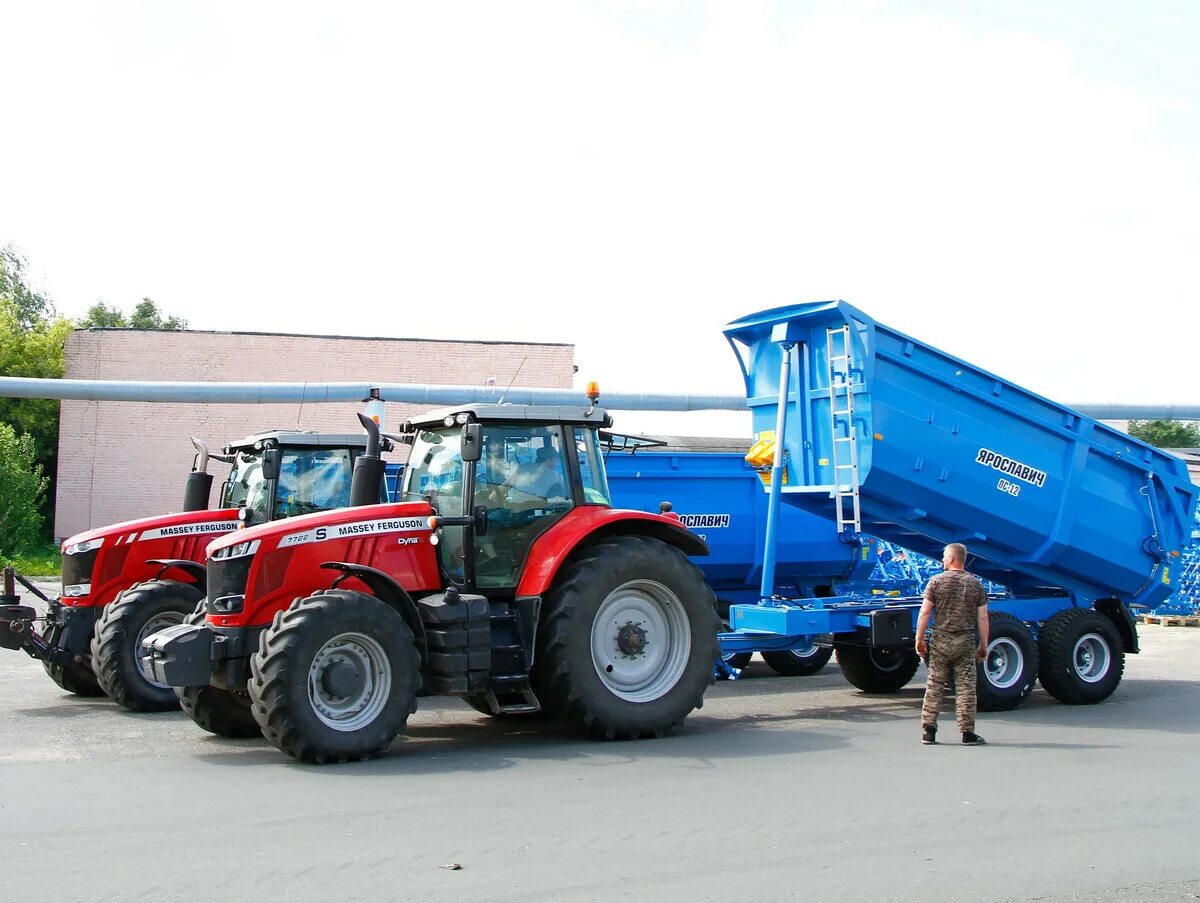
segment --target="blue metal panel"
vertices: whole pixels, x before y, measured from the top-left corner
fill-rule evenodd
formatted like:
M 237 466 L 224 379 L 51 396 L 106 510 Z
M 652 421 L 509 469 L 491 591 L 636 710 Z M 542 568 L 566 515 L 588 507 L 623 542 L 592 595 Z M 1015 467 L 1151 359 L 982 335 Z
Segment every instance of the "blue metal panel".
M 784 491 L 784 499 L 817 515 L 833 516 L 829 487 L 833 484 L 826 335 L 828 328 L 850 324 L 857 366 L 855 400 L 863 529 L 880 538 L 937 558 L 944 543 L 962 541 L 976 557 L 970 569 L 991 580 L 1028 593 L 1061 587 L 1083 604 L 1109 597 L 1151 606 L 1171 593 L 1179 576 L 1178 556 L 1189 535 L 1198 494 L 1181 460 L 891 329 L 839 300 L 774 309 L 741 319 L 725 329 L 742 365 L 756 434 L 772 428 L 776 417 L 780 363 L 779 336 L 798 343 L 805 350 L 790 407 L 801 407 L 803 430 L 789 430 L 785 444 L 792 461 L 803 462 Z
M 767 497 L 757 474 L 738 453 L 708 452 L 667 452 L 644 449 L 632 454 L 613 452 L 606 456 L 606 469 L 615 507 L 657 512 L 661 501 L 671 501 L 675 512 L 710 544 L 710 556 L 693 558 L 717 594 L 727 599 L 740 590 L 757 589 L 762 573 Z M 876 564 L 875 540 L 866 537 L 861 548 L 838 540 L 833 522 L 786 504 L 781 511 L 775 586 L 780 593 L 791 595 L 811 596 L 817 586 L 839 580 L 866 580 Z

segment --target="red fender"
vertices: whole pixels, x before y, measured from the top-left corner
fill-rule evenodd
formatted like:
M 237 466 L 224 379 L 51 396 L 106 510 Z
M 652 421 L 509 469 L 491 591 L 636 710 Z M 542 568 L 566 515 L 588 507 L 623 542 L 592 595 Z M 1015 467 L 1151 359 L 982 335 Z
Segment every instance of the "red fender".
M 639 535 L 652 537 L 681 549 L 686 555 L 707 555 L 709 551 L 706 542 L 682 525 L 678 518 L 630 510 L 615 509 L 592 505 L 585 505 L 573 509 L 539 537 L 532 546 L 516 592 L 517 597 L 541 595 L 551 584 L 560 567 L 581 543 L 619 535 Z

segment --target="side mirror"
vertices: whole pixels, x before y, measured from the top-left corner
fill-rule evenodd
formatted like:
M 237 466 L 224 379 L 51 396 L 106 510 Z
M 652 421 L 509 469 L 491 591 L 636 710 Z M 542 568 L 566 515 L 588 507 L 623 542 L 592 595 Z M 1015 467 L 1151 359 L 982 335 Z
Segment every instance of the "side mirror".
M 468 423 L 463 426 L 461 445 L 461 457 L 464 462 L 478 462 L 482 456 L 482 425 L 478 423 Z
M 268 480 L 278 480 L 281 470 L 281 451 L 277 448 L 271 448 L 264 451 L 262 462 L 262 467 L 263 477 Z

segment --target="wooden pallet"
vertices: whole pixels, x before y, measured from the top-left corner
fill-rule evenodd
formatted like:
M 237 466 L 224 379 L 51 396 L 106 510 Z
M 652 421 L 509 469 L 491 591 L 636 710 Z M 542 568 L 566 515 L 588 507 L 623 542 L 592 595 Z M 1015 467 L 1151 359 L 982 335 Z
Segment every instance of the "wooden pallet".
M 1173 616 L 1165 615 L 1161 616 L 1149 615 L 1145 615 L 1138 618 L 1142 623 L 1158 625 L 1166 627 L 1200 627 L 1200 616 Z

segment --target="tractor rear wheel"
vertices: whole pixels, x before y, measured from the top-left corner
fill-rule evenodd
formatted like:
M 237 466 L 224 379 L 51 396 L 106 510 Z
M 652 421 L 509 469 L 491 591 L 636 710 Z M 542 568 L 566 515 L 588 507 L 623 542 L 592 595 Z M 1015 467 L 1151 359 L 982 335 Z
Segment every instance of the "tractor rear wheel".
M 831 647 L 813 644 L 805 648 L 782 651 L 761 653 L 765 662 L 780 675 L 789 676 L 807 676 L 818 673 L 828 662 L 834 653 Z
M 251 711 L 249 696 L 245 692 L 235 693 L 210 685 L 174 688 L 180 707 L 201 728 L 223 738 L 240 739 L 262 736 L 262 732 Z M 204 624 L 205 618 L 205 603 L 202 599 L 192 614 L 185 619 L 185 623 L 192 625 Z
M 847 681 L 859 689 L 869 693 L 894 693 L 909 683 L 919 666 L 920 660 L 913 648 L 889 649 L 859 645 L 837 644 L 835 648 L 838 663 Z
M 1018 708 L 1033 690 L 1037 677 L 1038 661 L 1037 646 L 1030 631 L 1018 617 L 1002 612 L 992 612 L 989 617 L 989 641 L 985 659 L 977 667 L 977 703 L 979 711 L 1006 711 Z
M 93 667 L 100 685 L 110 698 L 126 709 L 141 712 L 169 711 L 178 708 L 179 702 L 173 688 L 151 680 L 142 670 L 140 649 L 142 641 L 156 632 L 182 623 L 193 611 L 205 593 L 195 586 L 168 580 L 154 580 L 134 585 L 120 593 L 104 610 L 96 625 L 91 647 Z
M 1094 704 L 1105 700 L 1114 692 L 1122 677 L 1124 665 L 1124 648 L 1118 630 L 1106 616 L 1092 609 L 1073 608 L 1058 612 L 1045 623 L 1039 638 L 1039 678 L 1044 689 L 1061 702 L 1068 704 Z
M 44 670 L 57 685 L 69 692 L 82 697 L 99 697 L 105 695 L 92 668 L 90 656 L 85 655 L 76 657 L 66 664 L 55 664 L 43 661 Z M 63 627 L 56 625 L 47 630 L 45 638 L 51 646 L 59 646 Z
M 535 679 L 541 701 L 550 714 L 587 735 L 607 739 L 633 739 L 664 734 L 702 704 L 705 689 L 713 680 L 713 663 L 719 655 L 715 601 L 699 570 L 681 551 L 659 540 L 625 535 L 592 545 L 564 566 L 544 598 Z
M 416 708 L 416 695 L 421 684 L 419 655 L 412 632 L 400 614 L 378 598 L 359 592 L 337 589 L 296 600 L 287 610 L 276 615 L 272 625 L 262 633 L 258 652 L 251 656 L 249 689 L 253 715 L 267 738 L 289 757 L 315 762 L 364 760 L 386 751 Z

